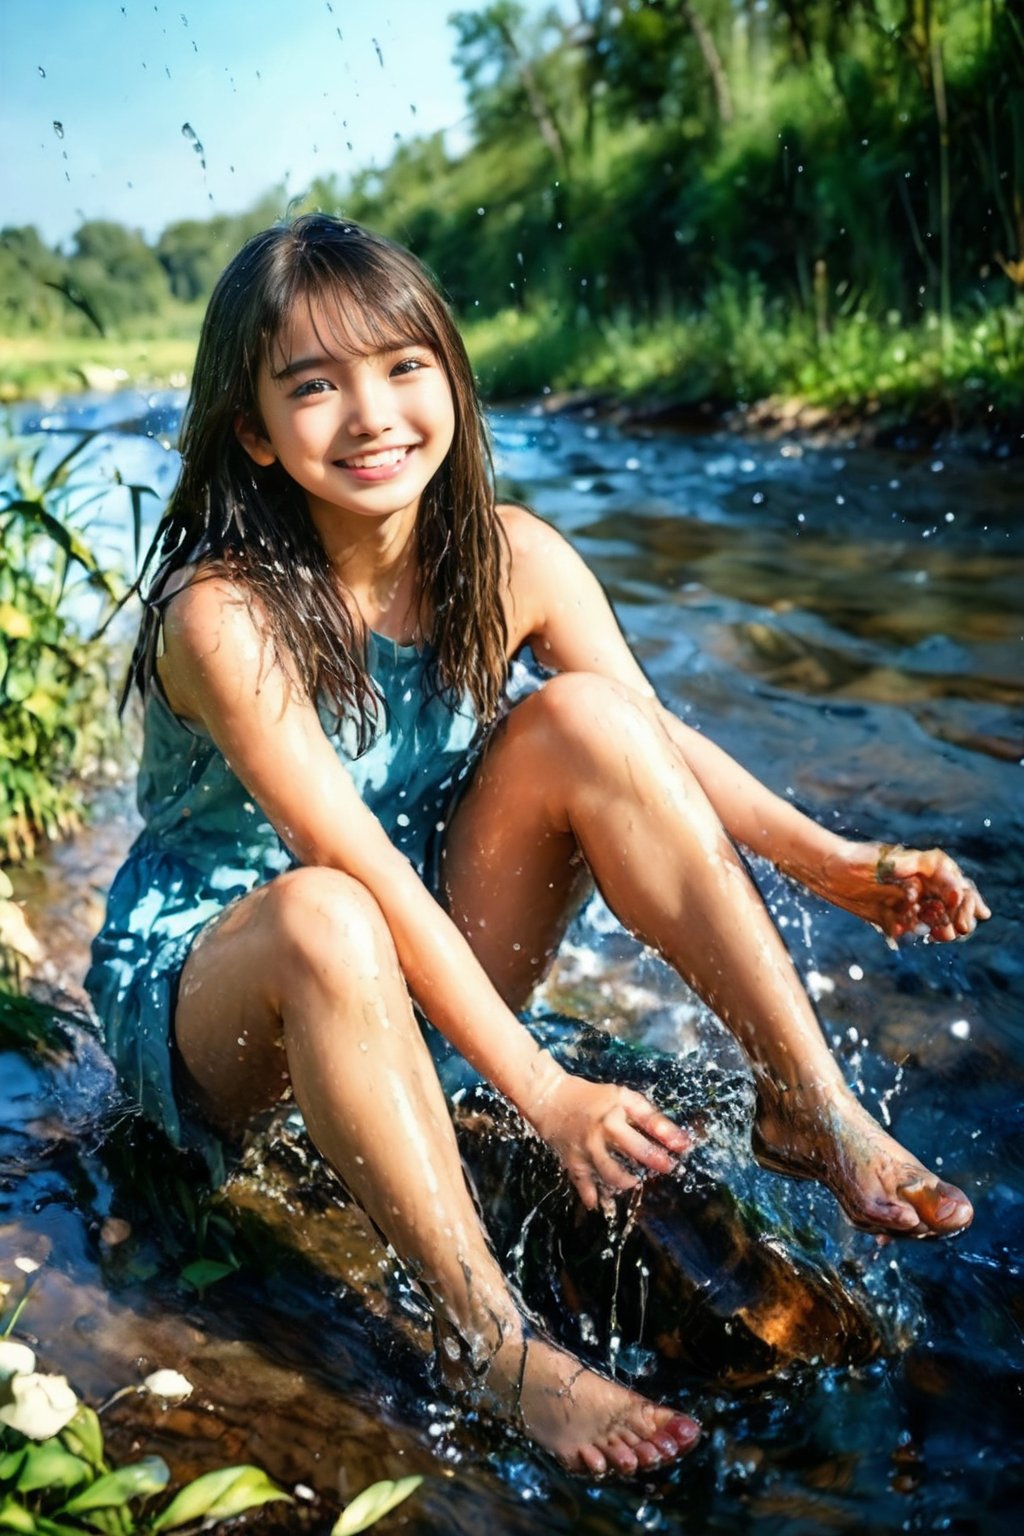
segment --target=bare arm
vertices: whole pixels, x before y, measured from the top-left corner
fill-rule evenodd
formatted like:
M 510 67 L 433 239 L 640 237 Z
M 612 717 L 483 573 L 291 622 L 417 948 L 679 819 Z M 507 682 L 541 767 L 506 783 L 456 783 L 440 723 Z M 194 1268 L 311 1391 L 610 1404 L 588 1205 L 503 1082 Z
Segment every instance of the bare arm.
M 476 1069 L 509 1098 L 562 1155 L 585 1201 L 596 1202 L 596 1180 L 626 1188 L 636 1181 L 614 1157 L 615 1152 L 665 1173 L 691 1140 L 638 1094 L 569 1077 L 536 1042 L 501 1000 L 463 937 L 361 800 L 320 723 L 316 710 L 261 640 L 246 602 L 224 581 L 208 577 L 182 590 L 167 607 L 161 679 L 176 710 L 204 724 L 231 766 L 300 863 L 337 868 L 361 883 L 375 898 L 389 927 L 409 990 L 431 1020 Z
M 848 840 L 826 829 L 765 786 L 713 742 L 659 705 L 663 725 L 734 841 L 768 859 L 816 893 L 870 921 L 892 937 L 925 928 L 934 940 L 963 937 L 991 913 L 976 889 L 951 858 L 936 848 L 925 852 Z M 546 524 L 515 507 L 504 510 L 513 552 L 513 612 L 518 615 L 520 629 L 542 663 L 556 671 L 591 671 L 624 683 L 653 700 L 654 692 L 631 652 L 599 583 L 569 544 Z

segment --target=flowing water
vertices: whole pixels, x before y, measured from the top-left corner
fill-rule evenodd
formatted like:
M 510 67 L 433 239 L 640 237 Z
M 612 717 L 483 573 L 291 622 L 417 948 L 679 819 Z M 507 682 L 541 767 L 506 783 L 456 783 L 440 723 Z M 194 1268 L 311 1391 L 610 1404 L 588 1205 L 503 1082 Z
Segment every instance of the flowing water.
M 96 1402 L 160 1364 L 184 1370 L 196 1394 L 178 1409 L 123 1397 L 106 1411 L 118 1448 L 162 1451 L 178 1473 L 248 1459 L 314 1495 L 282 1518 L 282 1530 L 317 1523 L 330 1500 L 381 1476 L 423 1471 L 427 1483 L 391 1522 L 413 1532 L 631 1532 L 995 1531 L 1015 1529 L 1020 1510 L 1024 1211 L 1020 1127 L 1024 960 L 1021 941 L 1022 586 L 1024 542 L 1010 463 L 619 430 L 599 421 L 504 409 L 492 419 L 503 485 L 567 533 L 609 590 L 627 635 L 664 700 L 811 814 L 853 834 L 950 849 L 978 880 L 996 916 L 966 944 L 887 948 L 879 936 L 759 867 L 756 872 L 848 1075 L 895 1133 L 973 1196 L 977 1220 L 959 1241 L 883 1245 L 850 1230 L 823 1192 L 750 1169 L 739 1113 L 718 1117 L 724 1150 L 714 1175 L 740 1193 L 736 1209 L 678 1206 L 673 1241 L 742 1228 L 761 1277 L 756 1302 L 729 1303 L 721 1270 L 685 1259 L 694 1319 L 714 1304 L 727 1321 L 702 1352 L 669 1318 L 653 1347 L 634 1317 L 638 1286 L 665 1318 L 673 1306 L 630 1243 L 644 1206 L 585 1236 L 611 1290 L 604 1334 L 561 1294 L 567 1332 L 629 1377 L 646 1377 L 702 1417 L 708 1433 L 694 1456 L 644 1487 L 588 1486 L 443 1400 L 407 1343 L 423 1322 L 356 1215 L 316 1180 L 301 1141 L 288 1131 L 236 1192 L 235 1213 L 256 1212 L 265 1255 L 197 1296 L 162 1257 L 158 1234 L 119 1215 L 118 1175 L 95 1129 L 111 1084 L 95 1052 L 49 1064 L 12 1051 L 3 1055 L 2 1275 L 18 1253 L 42 1263 L 21 1327 L 40 1340 L 40 1356 Z M 618 1036 L 732 1073 L 737 1059 L 721 1031 L 661 964 L 620 931 L 596 899 L 576 922 L 545 993 L 552 1008 L 583 1013 Z M 48 946 L 51 980 L 74 970 L 132 818 L 116 791 L 90 836 L 18 877 Z M 100 426 L 82 483 L 113 472 L 167 493 L 180 399 L 172 395 L 76 403 L 17 425 L 54 434 Z M 779 1360 L 725 1349 L 730 1331 L 806 1284 L 808 1255 L 858 1299 L 877 1341 Z M 127 550 L 127 503 L 114 491 L 93 534 Z M 542 1195 L 508 1251 L 513 1268 L 554 1206 Z M 673 1221 L 656 1199 L 648 1230 Z

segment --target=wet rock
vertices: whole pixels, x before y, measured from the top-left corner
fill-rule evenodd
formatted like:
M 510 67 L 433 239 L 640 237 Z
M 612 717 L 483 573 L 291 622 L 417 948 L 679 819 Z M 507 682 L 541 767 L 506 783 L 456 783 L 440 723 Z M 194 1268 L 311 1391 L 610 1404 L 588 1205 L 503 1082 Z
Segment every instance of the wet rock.
M 809 1253 L 795 1232 L 781 1229 L 759 1207 L 750 1169 L 749 1126 L 753 1097 L 748 1077 L 626 1046 L 578 1022 L 554 1019 L 533 1026 L 564 1064 L 588 1077 L 623 1083 L 651 1095 L 668 1114 L 697 1131 L 703 1140 L 674 1177 L 645 1180 L 637 1195 L 619 1200 L 611 1215 L 585 1211 L 546 1149 L 492 1089 L 482 1084 L 456 1093 L 455 1119 L 460 1145 L 498 1250 L 528 1302 L 561 1329 L 561 1337 L 577 1351 L 605 1364 L 640 1362 L 647 1377 L 667 1383 L 682 1370 L 736 1383 L 762 1378 L 797 1359 L 836 1365 L 865 1361 L 884 1345 L 880 1325 L 866 1296 L 854 1289 L 820 1253 Z

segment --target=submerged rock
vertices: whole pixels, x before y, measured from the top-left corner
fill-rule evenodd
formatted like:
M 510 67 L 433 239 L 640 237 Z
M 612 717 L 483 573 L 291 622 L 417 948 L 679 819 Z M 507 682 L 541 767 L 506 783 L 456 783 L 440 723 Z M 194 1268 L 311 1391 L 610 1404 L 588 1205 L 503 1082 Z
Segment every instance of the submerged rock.
M 634 1194 L 587 1213 L 551 1154 L 513 1109 L 449 1050 L 439 1048 L 439 1069 L 451 1100 L 460 1149 L 496 1250 L 527 1304 L 562 1341 L 594 1362 L 667 1382 L 683 1372 L 734 1384 L 759 1379 L 797 1360 L 836 1365 L 864 1362 L 887 1342 L 868 1295 L 829 1261 L 825 1247 L 785 1224 L 760 1196 L 765 1177 L 752 1170 L 748 1141 L 753 1092 L 745 1075 L 627 1045 L 576 1021 L 549 1017 L 532 1021 L 533 1032 L 573 1071 L 643 1090 L 699 1136 L 699 1145 L 672 1177 L 646 1179 Z M 180 1262 L 195 1256 L 197 1223 L 207 1250 L 191 1284 L 212 1284 L 248 1255 L 259 1268 L 295 1258 L 346 1291 L 422 1349 L 430 1341 L 428 1316 L 370 1224 L 308 1142 L 297 1116 L 285 1108 L 258 1138 L 205 1215 L 197 1215 L 196 1176 L 188 1161 L 170 1156 L 161 1138 L 128 1123 L 100 1051 L 84 1022 L 7 999 L 0 1029 L 24 1050 L 34 1029 L 45 1055 L 36 1066 L 33 1112 L 7 1153 L 13 1164 L 32 1165 L 62 1142 L 65 1163 L 77 1141 L 84 1162 L 102 1161 L 111 1187 L 93 1221 L 108 1269 L 132 1265 L 148 1232 Z M 109 1243 L 112 1221 L 131 1239 Z
M 814 1247 L 758 1199 L 762 1176 L 751 1168 L 749 1128 L 754 1096 L 748 1076 L 624 1044 L 573 1020 L 549 1019 L 533 1027 L 565 1064 L 591 1078 L 619 1082 L 646 1093 L 677 1121 L 698 1132 L 699 1144 L 671 1178 L 646 1178 L 634 1195 L 619 1198 L 603 1212 L 586 1212 L 550 1154 L 494 1090 L 483 1084 L 456 1092 L 455 1120 L 461 1148 L 496 1247 L 529 1304 L 558 1327 L 560 1337 L 579 1352 L 605 1365 L 639 1368 L 652 1382 L 668 1382 L 682 1370 L 735 1384 L 763 1377 L 796 1360 L 833 1365 L 861 1363 L 883 1348 L 883 1333 L 869 1297 L 841 1275 L 819 1244 Z

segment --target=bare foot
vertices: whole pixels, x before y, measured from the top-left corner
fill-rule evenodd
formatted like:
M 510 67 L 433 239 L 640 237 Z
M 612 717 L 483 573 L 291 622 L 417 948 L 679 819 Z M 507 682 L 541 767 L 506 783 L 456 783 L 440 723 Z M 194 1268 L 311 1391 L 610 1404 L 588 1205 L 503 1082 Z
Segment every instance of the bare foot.
M 909 933 L 920 933 L 935 941 L 949 941 L 967 936 L 992 913 L 974 884 L 948 855 L 938 849 L 922 851 L 895 845 L 846 842 L 839 853 L 830 854 L 808 882 L 821 896 L 878 927 L 888 937 L 895 940 Z
M 810 1106 L 798 1089 L 779 1094 L 762 1089 L 752 1139 L 755 1156 L 763 1166 L 792 1177 L 816 1180 L 832 1191 L 851 1223 L 866 1231 L 916 1237 L 951 1235 L 968 1227 L 974 1210 L 968 1198 L 956 1187 L 939 1179 L 883 1130 L 851 1094 L 832 1095 Z
M 503 1417 L 514 1419 L 530 1438 L 555 1456 L 568 1470 L 600 1476 L 610 1471 L 628 1475 L 672 1462 L 691 1450 L 700 1436 L 700 1426 L 695 1419 L 653 1402 L 590 1370 L 568 1354 L 536 1337 L 505 1342 L 488 1371 L 487 1390 L 494 1406 Z

